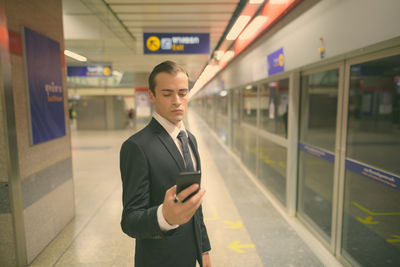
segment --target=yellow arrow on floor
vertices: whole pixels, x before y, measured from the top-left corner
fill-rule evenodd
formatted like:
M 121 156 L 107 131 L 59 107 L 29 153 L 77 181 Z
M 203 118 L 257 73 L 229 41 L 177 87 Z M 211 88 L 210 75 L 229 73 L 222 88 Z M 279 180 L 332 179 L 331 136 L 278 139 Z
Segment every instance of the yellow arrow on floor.
M 243 225 L 241 221 L 240 220 L 235 222 L 231 222 L 231 221 L 224 220 L 224 224 L 225 223 L 229 225 L 228 228 L 231 229 L 236 229 L 243 228 Z
M 400 241 L 400 236 L 398 235 L 392 235 L 392 237 L 396 238 L 394 239 L 386 239 L 387 242 L 392 243 L 399 243 Z
M 236 252 L 240 253 L 244 253 L 244 250 L 241 249 L 246 248 L 253 248 L 255 247 L 254 244 L 238 244 L 241 242 L 238 240 L 233 242 L 227 247 L 235 251 Z
M 357 220 L 363 223 L 364 224 L 379 224 L 379 221 L 373 221 L 373 217 L 372 216 L 368 216 L 364 219 L 359 217 L 357 217 Z
M 373 212 L 364 207 L 360 204 L 354 201 L 353 200 L 352 204 L 360 209 L 370 215 L 376 216 L 393 215 L 400 215 L 400 212 Z

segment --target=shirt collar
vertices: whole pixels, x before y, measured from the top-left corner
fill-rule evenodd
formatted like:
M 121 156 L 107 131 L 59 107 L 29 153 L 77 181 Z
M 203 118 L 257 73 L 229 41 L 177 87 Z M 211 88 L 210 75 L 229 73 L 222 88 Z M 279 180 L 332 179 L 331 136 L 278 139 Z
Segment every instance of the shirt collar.
M 183 121 L 181 123 L 180 127 L 178 127 L 160 115 L 155 111 L 153 113 L 153 118 L 157 120 L 161 125 L 168 133 L 173 139 L 177 138 L 179 132 L 183 130 L 186 134 L 186 130 Z

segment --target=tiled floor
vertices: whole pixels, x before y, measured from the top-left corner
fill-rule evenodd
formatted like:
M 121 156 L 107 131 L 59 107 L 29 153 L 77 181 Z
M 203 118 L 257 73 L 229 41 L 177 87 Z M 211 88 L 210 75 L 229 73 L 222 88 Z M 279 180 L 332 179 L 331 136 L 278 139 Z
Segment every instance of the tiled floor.
M 249 179 L 241 167 L 221 145 L 201 120 L 196 115 L 190 115 L 187 127 L 197 136 L 202 163 L 203 178 L 202 187 L 207 190 L 203 205 L 205 219 L 212 246 L 211 257 L 213 266 L 320 266 L 324 265 L 255 185 Z M 75 217 L 69 224 L 34 261 L 31 266 L 133 266 L 134 240 L 123 234 L 120 228 L 121 204 L 121 186 L 119 170 L 119 151 L 121 143 L 134 131 L 126 130 L 122 131 L 73 131 L 72 142 L 76 213 Z

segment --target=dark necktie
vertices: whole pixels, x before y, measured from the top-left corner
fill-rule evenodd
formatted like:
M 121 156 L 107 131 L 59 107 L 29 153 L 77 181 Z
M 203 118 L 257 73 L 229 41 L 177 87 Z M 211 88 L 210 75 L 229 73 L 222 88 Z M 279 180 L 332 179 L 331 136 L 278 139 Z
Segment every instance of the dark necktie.
M 186 166 L 186 171 L 194 171 L 194 168 L 190 153 L 188 143 L 188 139 L 184 130 L 180 131 L 177 137 L 181 142 L 182 144 L 183 155 Z

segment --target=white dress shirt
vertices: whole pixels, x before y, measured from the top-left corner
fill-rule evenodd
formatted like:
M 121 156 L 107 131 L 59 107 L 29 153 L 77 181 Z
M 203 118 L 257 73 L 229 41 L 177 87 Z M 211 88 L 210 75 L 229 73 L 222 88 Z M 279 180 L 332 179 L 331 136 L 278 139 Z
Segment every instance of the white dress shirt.
M 187 134 L 183 121 L 181 122 L 180 127 L 178 127 L 164 118 L 156 112 L 153 113 L 153 118 L 157 120 L 161 125 L 168 133 L 171 137 L 175 143 L 184 161 L 182 145 L 180 140 L 177 137 L 180 131 L 184 130 L 186 134 L 187 136 Z M 161 230 L 166 231 L 174 229 L 180 226 L 178 225 L 170 225 L 165 219 L 162 213 L 162 208 L 163 204 L 162 204 L 158 207 L 157 212 L 157 217 L 158 223 L 161 229 Z M 195 171 L 197 168 L 197 163 L 195 159 L 194 154 L 189 144 L 189 148 L 193 164 Z

